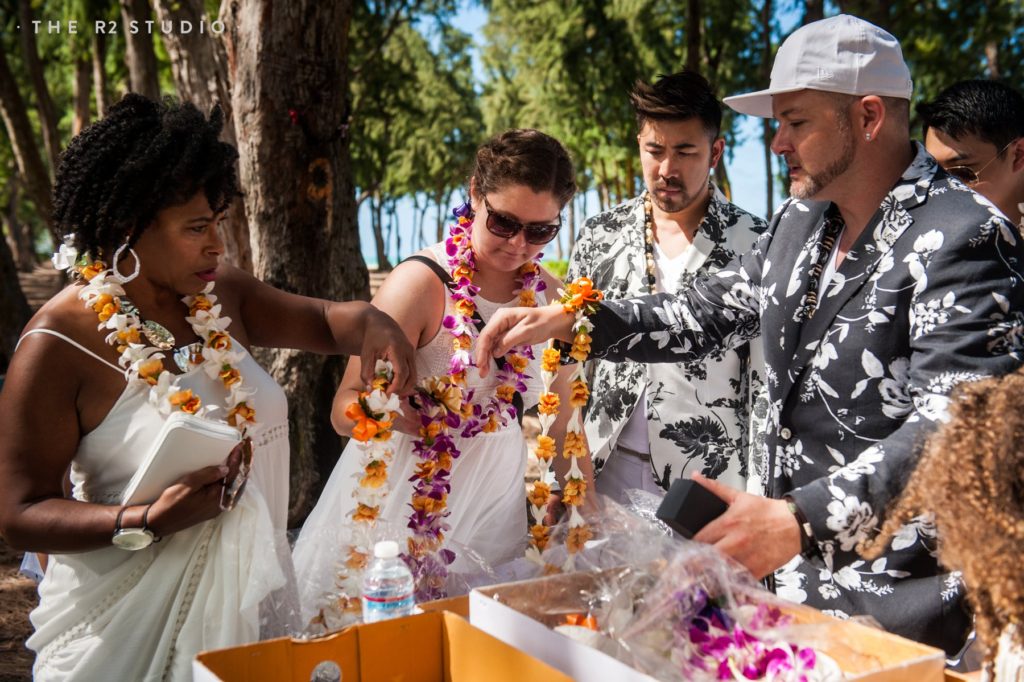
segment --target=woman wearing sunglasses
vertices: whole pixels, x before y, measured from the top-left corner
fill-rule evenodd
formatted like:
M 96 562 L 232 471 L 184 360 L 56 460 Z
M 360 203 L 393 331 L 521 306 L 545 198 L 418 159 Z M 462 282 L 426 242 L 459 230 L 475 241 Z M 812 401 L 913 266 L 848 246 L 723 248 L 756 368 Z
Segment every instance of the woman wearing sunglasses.
M 459 249 L 452 239 L 431 246 L 396 267 L 383 284 L 372 303 L 397 320 L 416 350 L 418 380 L 449 375 L 453 356 L 452 322 L 459 310 L 458 281 L 467 274 L 478 291 L 468 296 L 482 321 L 489 319 L 497 309 L 518 305 L 524 290 L 537 306 L 546 304 L 562 284 L 541 267 L 538 282 L 523 281 L 520 269 L 538 260 L 542 250 L 555 238 L 562 224 L 561 211 L 575 193 L 575 174 L 569 155 L 558 141 L 536 130 L 509 130 L 477 149 L 475 167 L 469 182 L 469 204 L 455 209 L 453 235 L 459 232 L 459 221 L 468 229 L 472 255 L 471 272 L 460 270 Z M 446 538 L 481 555 L 492 566 L 521 555 L 525 544 L 527 519 L 524 498 L 524 475 L 527 451 L 520 425 L 512 416 L 498 429 L 454 438 L 461 455 L 453 462 L 447 499 Z M 355 503 L 352 496 L 361 476 L 359 446 L 353 439 L 345 449 L 295 547 L 294 555 L 305 615 L 314 615 L 332 589 L 334 574 Z M 390 491 L 378 517 L 400 540 L 406 535 L 413 485 L 409 480 L 416 469 L 415 442 L 422 424 L 414 400 L 404 400 L 391 442 L 395 454 L 387 475 Z M 365 387 L 358 362 L 351 362 L 335 397 L 331 419 L 339 433 L 351 435 L 355 422 L 345 412 Z M 517 414 L 537 403 L 540 388 L 541 345 L 533 348 L 534 358 L 524 370 L 525 390 L 514 400 Z M 482 381 L 475 368 L 468 368 L 466 386 L 473 391 L 472 403 L 483 411 L 496 392 L 495 371 Z
M 200 651 L 252 641 L 259 638 L 261 607 L 287 575 L 288 552 L 276 553 L 275 540 L 284 540 L 289 460 L 287 408 L 284 392 L 248 353 L 251 345 L 390 358 L 396 369 L 395 390 L 404 390 L 411 377 L 413 350 L 401 330 L 384 314 L 363 302 L 333 303 L 282 292 L 223 262 L 217 222 L 238 191 L 235 148 L 218 140 L 222 120 L 218 109 L 208 119 L 192 105 L 157 102 L 130 93 L 72 141 L 62 157 L 54 190 L 55 222 L 70 237 L 53 262 L 73 272 L 76 280 L 44 305 L 27 326 L 11 362 L 0 401 L 0 533 L 13 548 L 50 554 L 27 646 L 36 652 L 35 680 L 191 680 L 191 660 Z M 190 420 L 245 438 L 226 461 L 188 473 L 152 499 L 124 506 L 122 493 L 170 418 Z M 62 487 L 70 470 L 71 496 Z

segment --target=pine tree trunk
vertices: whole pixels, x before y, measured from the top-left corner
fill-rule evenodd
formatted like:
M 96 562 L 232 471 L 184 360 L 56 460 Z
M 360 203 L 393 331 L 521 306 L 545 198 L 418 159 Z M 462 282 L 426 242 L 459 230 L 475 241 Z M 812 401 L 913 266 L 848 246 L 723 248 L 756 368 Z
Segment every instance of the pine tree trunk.
M 20 30 L 22 50 L 34 93 L 49 167 L 49 178 L 53 179 L 59 158 L 61 143 L 58 130 L 56 110 L 46 80 L 33 30 Z M 19 18 L 22 27 L 30 27 L 34 18 L 29 0 L 19 0 Z
M 140 27 L 145 26 L 146 21 L 151 20 L 152 14 L 147 0 L 120 0 L 122 23 L 125 28 L 122 33 L 125 37 L 126 60 L 129 71 L 129 90 L 153 99 L 158 99 L 160 95 L 157 60 L 155 54 L 152 35 L 146 30 L 140 30 L 133 34 L 127 29 L 134 20 Z
M 74 102 L 74 115 L 72 129 L 72 136 L 76 136 L 86 127 L 90 124 L 91 117 L 90 104 L 90 94 L 92 78 L 91 64 L 87 55 L 79 55 L 75 61 L 75 74 L 73 98 Z
M 8 241 L 17 270 L 24 272 L 32 272 L 36 266 L 36 262 L 31 225 L 27 222 L 19 221 L 17 210 L 21 186 L 20 177 L 16 169 L 8 168 L 8 194 L 3 211 L 3 219 L 6 225 Z
M 686 67 L 691 70 L 696 71 L 700 71 L 700 66 L 702 23 L 700 0 L 687 0 L 686 51 Z
M 0 238 L 0 374 L 5 374 L 21 332 L 31 315 L 30 309 L 20 284 L 14 262 L 6 241 Z
M 105 117 L 109 105 L 106 70 L 105 66 L 106 56 L 106 35 L 99 32 L 93 32 L 93 45 L 92 60 L 94 95 L 98 119 Z
M 348 134 L 348 34 L 352 13 L 352 2 L 236 0 L 223 18 L 230 37 L 232 104 L 240 156 L 240 173 L 252 238 L 255 275 L 276 287 L 301 294 L 341 301 L 368 297 L 368 272 L 360 252 Z M 338 457 L 342 443 L 329 424 L 330 403 L 343 371 L 344 359 L 289 351 L 271 351 L 271 372 L 288 394 L 291 443 L 291 477 L 290 524 L 298 523 L 309 512 Z
M 19 173 L 24 181 L 26 191 L 36 208 L 38 215 L 48 225 L 55 247 L 60 241 L 53 226 L 53 210 L 50 179 L 38 148 L 28 116 L 25 104 L 18 89 L 17 83 L 7 61 L 6 54 L 0 50 L 0 111 L 9 137 Z

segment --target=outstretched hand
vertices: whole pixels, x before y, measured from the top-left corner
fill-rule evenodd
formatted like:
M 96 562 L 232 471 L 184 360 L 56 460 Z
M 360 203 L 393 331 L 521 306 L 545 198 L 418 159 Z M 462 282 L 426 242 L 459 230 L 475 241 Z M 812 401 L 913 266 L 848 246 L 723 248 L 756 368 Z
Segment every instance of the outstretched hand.
M 361 363 L 361 379 L 364 385 L 370 385 L 373 381 L 377 359 L 391 362 L 393 370 L 393 378 L 387 390 L 389 394 L 407 395 L 412 392 L 416 379 L 414 360 L 414 349 L 399 325 L 388 314 L 369 306 L 366 320 L 360 357 Z
M 535 308 L 520 307 L 501 309 L 494 314 L 480 334 L 477 340 L 475 361 L 482 377 L 486 376 L 490 369 L 492 358 L 504 356 L 513 347 L 523 345 L 533 345 L 552 339 L 572 341 L 571 331 L 574 319 L 563 312 L 561 305 L 549 305 Z
M 714 546 L 746 567 L 756 578 L 760 579 L 782 566 L 799 553 L 801 548 L 800 529 L 796 518 L 789 510 L 785 501 L 752 495 L 694 473 L 692 479 L 729 504 L 726 512 L 704 527 L 693 539 Z

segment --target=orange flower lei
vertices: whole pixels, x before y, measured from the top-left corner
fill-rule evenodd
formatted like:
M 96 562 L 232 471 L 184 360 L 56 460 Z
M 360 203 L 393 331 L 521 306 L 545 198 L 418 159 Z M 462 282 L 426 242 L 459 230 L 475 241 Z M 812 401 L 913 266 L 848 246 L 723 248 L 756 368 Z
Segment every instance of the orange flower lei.
M 128 382 L 139 381 L 150 386 L 149 400 L 163 414 L 179 411 L 206 416 L 216 408 L 203 405 L 202 399 L 190 389 L 181 388 L 178 377 L 166 370 L 162 361 L 165 355 L 156 348 L 143 343 L 142 324 L 131 305 L 122 309 L 121 301 L 125 294 L 121 279 L 102 260 L 92 260 L 87 253 L 78 258 L 77 251 L 65 244 L 60 252 L 54 256 L 54 265 L 59 269 L 72 268 L 86 283 L 77 296 L 96 313 L 99 321 L 98 330 L 109 330 L 106 341 L 120 352 L 119 364 L 124 368 Z M 189 315 L 185 318 L 204 345 L 202 351 L 192 357 L 193 364 L 200 365 L 210 378 L 219 380 L 227 390 L 225 421 L 244 433 L 258 425 L 251 399 L 254 392 L 245 386 L 242 375 L 235 365 L 242 359 L 244 353 L 232 350 L 232 341 L 227 331 L 231 318 L 220 317 L 220 309 L 211 282 L 201 293 L 181 299 L 189 307 Z
M 342 551 L 343 560 L 338 566 L 335 584 L 337 591 L 327 596 L 326 604 L 310 622 L 310 629 L 316 631 L 332 631 L 357 620 L 360 609 L 361 582 L 364 569 L 368 565 L 374 540 L 373 533 L 377 520 L 390 492 L 388 484 L 388 469 L 393 457 L 393 450 L 390 444 L 395 416 L 401 412 L 398 395 L 387 395 L 386 390 L 393 378 L 393 368 L 390 362 L 378 360 L 375 366 L 374 378 L 368 391 L 359 392 L 358 399 L 346 408 L 346 416 L 356 422 L 352 436 L 360 445 L 362 470 L 354 476 L 360 480 L 353 494 L 356 504 L 348 514 L 351 520 L 348 524 L 351 539 Z
M 587 316 L 603 298 L 603 294 L 594 288 L 590 279 L 584 277 L 576 280 L 561 291 L 560 301 L 565 312 L 576 317 L 572 329 L 574 338 L 569 355 L 578 363 L 571 381 L 569 400 L 572 410 L 563 445 L 562 456 L 572 461 L 561 499 L 570 509 L 569 527 L 566 539 L 568 554 L 563 570 L 571 570 L 574 566 L 574 556 L 593 535 L 578 509 L 585 501 L 587 484 L 577 463 L 580 458 L 589 456 L 583 432 L 581 410 L 587 403 L 590 393 L 584 373 L 584 363 L 590 352 L 592 324 Z M 561 352 L 553 345 L 543 351 L 541 366 L 544 389 L 540 396 L 538 407 L 541 430 L 535 452 L 541 467 L 541 474 L 528 493 L 529 509 L 533 521 L 530 528 L 530 545 L 526 554 L 528 559 L 543 566 L 548 573 L 554 567 L 546 566 L 541 556 L 549 544 L 551 529 L 543 524 L 550 487 L 546 484 L 550 463 L 555 455 L 555 441 L 548 433 L 560 410 L 560 397 L 550 390 L 561 365 Z

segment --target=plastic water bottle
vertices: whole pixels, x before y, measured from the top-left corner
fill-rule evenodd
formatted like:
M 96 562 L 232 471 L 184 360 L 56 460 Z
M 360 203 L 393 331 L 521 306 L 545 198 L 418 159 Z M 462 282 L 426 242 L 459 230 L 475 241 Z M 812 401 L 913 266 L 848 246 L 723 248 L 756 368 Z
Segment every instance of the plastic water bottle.
M 364 575 L 362 586 L 362 607 L 364 623 L 371 623 L 411 615 L 415 607 L 414 590 L 414 580 L 410 571 L 399 555 L 398 544 L 393 541 L 379 541 L 374 546 L 374 559 Z

